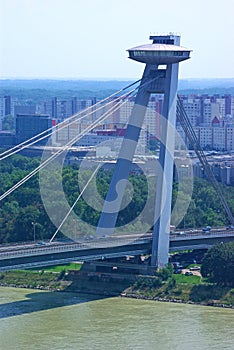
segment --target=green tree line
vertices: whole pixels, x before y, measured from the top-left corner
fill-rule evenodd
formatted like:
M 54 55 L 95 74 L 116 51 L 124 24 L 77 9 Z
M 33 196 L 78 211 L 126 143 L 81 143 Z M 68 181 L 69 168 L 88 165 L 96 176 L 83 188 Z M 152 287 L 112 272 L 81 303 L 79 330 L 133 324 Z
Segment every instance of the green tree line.
M 36 223 L 36 239 L 47 239 L 51 238 L 56 229 L 46 212 L 40 195 L 39 180 L 38 175 L 36 175 L 2 201 L 0 205 L 0 243 L 23 241 L 33 240 L 34 236 L 33 223 Z M 179 225 L 179 228 L 186 228 L 201 227 L 204 225 L 216 226 L 228 224 L 226 217 L 216 193 L 213 188 L 207 181 L 199 179 L 194 179 L 194 187 L 192 199 L 186 215 Z M 125 208 L 120 211 L 116 226 L 121 226 L 131 222 L 135 217 L 140 216 L 146 202 L 148 196 L 154 196 L 154 193 L 148 193 L 147 181 L 144 175 L 130 175 L 129 179 L 132 187 L 127 189 L 125 199 L 127 204 Z M 0 162 L 0 193 L 2 194 L 6 191 L 40 164 L 40 159 L 23 157 L 24 156 L 17 155 Z M 66 166 L 63 168 L 62 179 L 63 189 L 69 204 L 72 205 L 75 201 L 80 192 L 77 180 L 79 169 L 76 167 Z M 92 208 L 81 197 L 74 209 L 77 216 L 83 221 L 96 226 L 100 216 L 100 212 Z M 112 174 L 110 171 L 105 171 L 101 169 L 98 173 L 97 180 L 97 187 L 100 197 L 105 198 Z M 232 212 L 234 212 L 234 187 L 221 186 Z M 179 192 L 177 183 L 173 184 L 173 196 L 172 207 L 178 195 L 182 197 L 187 195 Z M 91 176 L 92 170 L 87 170 L 84 177 L 84 183 Z M 87 190 L 92 197 L 93 186 L 96 184 L 91 182 Z M 148 214 L 153 217 L 154 213 L 153 205 L 149 210 Z M 47 178 L 48 184 L 48 189 L 50 186 L 50 176 L 49 172 Z M 130 202 L 128 204 L 128 197 L 132 197 Z M 154 178 L 149 181 L 155 181 Z

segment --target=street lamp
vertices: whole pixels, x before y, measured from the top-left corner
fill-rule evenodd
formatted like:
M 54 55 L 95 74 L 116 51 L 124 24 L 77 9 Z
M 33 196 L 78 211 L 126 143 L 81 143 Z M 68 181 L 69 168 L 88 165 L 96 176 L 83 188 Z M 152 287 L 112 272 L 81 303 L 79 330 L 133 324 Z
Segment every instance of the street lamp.
M 35 241 L 36 236 L 36 232 L 35 228 L 37 223 L 36 222 L 32 222 L 33 227 L 33 231 L 34 243 Z

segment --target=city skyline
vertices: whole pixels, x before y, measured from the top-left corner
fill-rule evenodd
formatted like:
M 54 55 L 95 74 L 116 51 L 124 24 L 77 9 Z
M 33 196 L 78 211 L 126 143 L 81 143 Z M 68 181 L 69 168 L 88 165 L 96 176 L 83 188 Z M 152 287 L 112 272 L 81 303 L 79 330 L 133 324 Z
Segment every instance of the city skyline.
M 0 17 L 1 21 L 0 48 L 1 53 L 0 66 L 0 78 L 16 78 L 97 79 L 136 79 L 142 74 L 142 65 L 128 59 L 127 49 L 141 44 L 149 43 L 149 34 L 174 32 L 181 34 L 181 45 L 193 50 L 190 61 L 184 63 L 179 75 L 180 79 L 197 78 L 234 78 L 233 58 L 234 54 L 233 46 L 232 13 L 233 4 L 232 0 L 225 0 L 218 6 L 209 0 L 204 3 L 200 0 L 192 4 L 184 0 L 177 2 L 168 0 L 166 8 L 162 6 L 160 1 L 146 0 L 143 4 L 132 0 L 115 2 L 101 0 L 97 2 L 76 0 L 39 0 L 0 0 Z

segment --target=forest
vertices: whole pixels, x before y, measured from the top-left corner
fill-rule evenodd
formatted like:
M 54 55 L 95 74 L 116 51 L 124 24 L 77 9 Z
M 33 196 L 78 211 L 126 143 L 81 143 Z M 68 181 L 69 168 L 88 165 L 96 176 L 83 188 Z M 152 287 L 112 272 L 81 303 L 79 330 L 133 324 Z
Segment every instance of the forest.
M 30 241 L 34 240 L 34 229 L 33 224 L 36 224 L 36 240 L 48 240 L 55 232 L 56 228 L 48 216 L 45 209 L 41 198 L 38 175 L 36 175 L 29 180 L 7 197 L 1 201 L 0 212 L 0 244 L 9 242 Z M 206 225 L 213 226 L 219 226 L 228 225 L 228 221 L 224 212 L 220 201 L 214 189 L 206 180 L 195 178 L 192 198 L 189 207 L 185 216 L 177 228 L 185 229 L 188 228 L 198 228 Z M 10 188 L 40 164 L 40 159 L 24 157 L 19 155 L 16 155 L 0 162 L 0 194 L 2 194 Z M 140 214 L 145 205 L 148 196 L 153 194 L 148 192 L 147 182 L 144 175 L 130 175 L 129 179 L 132 185 L 132 199 L 124 209 L 120 211 L 117 223 L 117 227 L 130 222 L 133 219 Z M 77 180 L 79 170 L 77 166 L 63 166 L 62 179 L 63 190 L 70 206 L 74 203 L 80 192 Z M 98 222 L 100 215 L 100 211 L 93 209 L 81 198 L 75 206 L 74 210 L 76 214 L 82 221 L 95 226 Z M 100 169 L 97 176 L 96 184 L 100 197 L 105 198 L 112 173 L 111 171 L 107 171 Z M 221 184 L 222 190 L 232 212 L 234 212 L 234 187 L 228 187 Z M 182 198 L 185 194 L 179 192 L 178 183 L 173 183 L 173 193 L 172 208 L 179 193 Z M 46 178 L 48 189 L 50 186 L 50 173 Z M 85 178 L 91 177 L 91 170 L 87 170 Z M 92 183 L 89 190 L 92 195 Z M 150 215 L 153 215 L 153 208 L 151 208 L 152 212 Z

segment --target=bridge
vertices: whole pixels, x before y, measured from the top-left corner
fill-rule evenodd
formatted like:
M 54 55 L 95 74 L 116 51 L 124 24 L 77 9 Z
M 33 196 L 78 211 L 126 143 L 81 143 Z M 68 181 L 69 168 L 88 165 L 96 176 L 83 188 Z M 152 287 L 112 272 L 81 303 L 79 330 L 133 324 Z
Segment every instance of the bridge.
M 140 255 L 150 255 L 152 247 L 152 233 L 143 236 L 136 234 L 122 236 L 115 236 L 84 242 L 61 243 L 57 242 L 49 243 L 49 242 L 42 246 L 34 243 L 21 245 L 2 246 L 0 249 L 0 271 L 5 271 L 19 269 L 26 269 L 36 267 L 41 267 L 67 263 L 73 261 L 85 261 L 100 260 L 117 257 Z M 189 233 L 184 233 L 181 235 L 174 234 L 170 236 L 170 251 L 192 250 L 199 249 L 209 249 L 213 244 L 226 243 L 234 240 L 234 230 L 226 231 L 221 231 L 206 233 L 199 232 Z
M 173 176 L 175 129 L 176 118 L 180 123 L 203 166 L 205 172 L 216 190 L 230 222 L 234 226 L 233 216 L 222 194 L 196 137 L 179 98 L 177 98 L 177 88 L 179 63 L 190 58 L 190 50 L 180 46 L 180 36 L 171 35 L 151 36 L 152 43 L 135 47 L 129 50 L 129 58 L 145 64 L 144 72 L 141 79 L 124 88 L 81 113 L 77 113 L 59 124 L 57 128 L 51 128 L 12 148 L 0 154 L 0 161 L 56 133 L 56 138 L 63 129 L 78 123 L 77 134 L 48 156 L 46 150 L 39 166 L 0 196 L 0 202 L 40 171 L 40 190 L 45 208 L 52 222 L 57 228 L 49 243 L 42 247 L 32 245 L 5 247 L 0 247 L 0 270 L 15 269 L 58 264 L 75 260 L 84 261 L 103 258 L 128 255 L 151 254 L 151 268 L 160 268 L 167 264 L 169 250 L 205 249 L 214 244 L 233 240 L 233 231 L 226 232 L 196 233 L 178 236 L 174 235 L 169 236 L 169 229 L 171 216 L 172 182 Z M 118 110 L 128 98 L 135 96 L 135 102 L 127 126 L 107 195 L 103 205 L 94 240 L 70 243 L 57 244 L 54 240 L 59 231 L 66 234 L 71 229 L 73 221 L 77 219 L 73 211 L 76 204 L 83 194 L 99 168 L 98 166 L 79 194 L 73 205 L 69 206 L 65 197 L 56 197 L 56 193 L 63 193 L 62 182 L 58 185 L 59 164 L 63 164 L 67 150 L 89 132 L 104 122 L 107 118 Z M 159 135 L 160 147 L 158 164 L 161 170 L 157 175 L 157 187 L 154 200 L 151 204 L 154 209 L 154 217 L 152 222 L 147 223 L 149 227 L 146 231 L 153 227 L 153 233 L 149 235 L 133 236 L 129 237 L 127 233 L 122 237 L 115 235 L 116 222 L 121 206 L 133 159 L 142 128 L 147 107 L 151 94 L 159 93 L 164 95 L 163 113 L 160 117 Z M 55 172 L 56 178 L 51 177 L 48 189 L 43 182 L 43 170 L 46 166 L 49 174 Z M 46 194 L 54 189 L 55 199 L 47 201 Z M 69 230 L 65 229 L 69 219 L 71 224 Z M 134 84 L 139 84 L 136 88 L 130 90 Z M 48 166 L 53 163 L 52 167 L 48 171 Z M 61 207 L 61 198 L 65 200 Z M 99 113 L 104 106 L 104 113 Z M 58 158 L 59 162 L 52 162 Z

